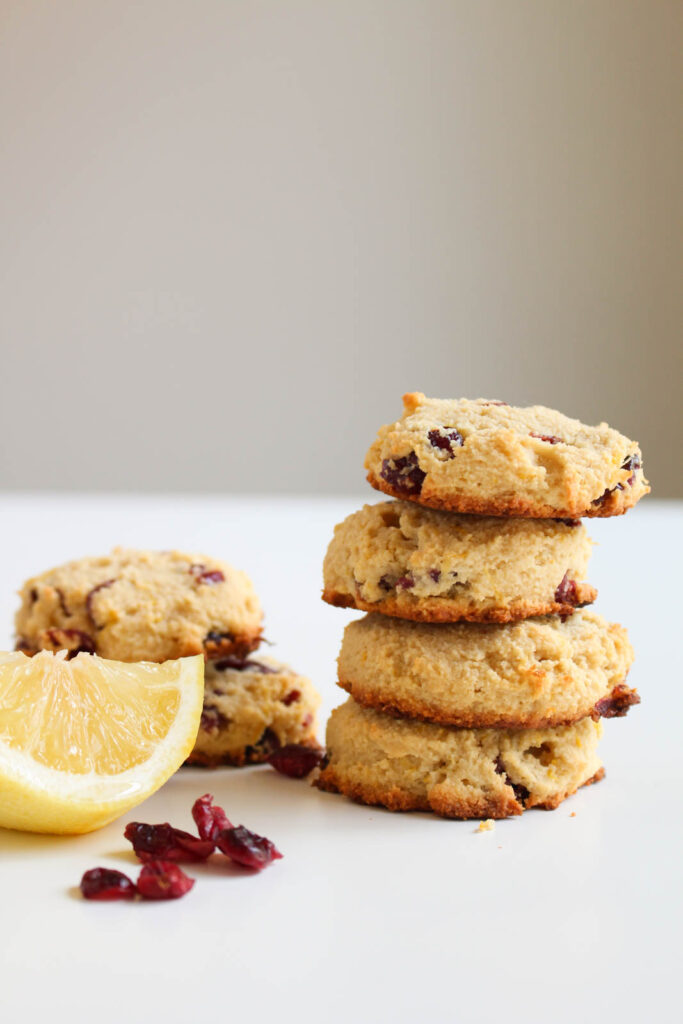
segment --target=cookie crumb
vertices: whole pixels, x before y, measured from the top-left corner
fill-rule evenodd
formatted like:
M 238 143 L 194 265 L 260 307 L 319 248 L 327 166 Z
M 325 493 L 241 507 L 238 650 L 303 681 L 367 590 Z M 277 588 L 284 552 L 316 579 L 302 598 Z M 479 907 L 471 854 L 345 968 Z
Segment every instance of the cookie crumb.
M 481 820 L 476 831 L 479 832 L 485 832 L 494 830 L 495 826 L 495 821 L 492 819 Z

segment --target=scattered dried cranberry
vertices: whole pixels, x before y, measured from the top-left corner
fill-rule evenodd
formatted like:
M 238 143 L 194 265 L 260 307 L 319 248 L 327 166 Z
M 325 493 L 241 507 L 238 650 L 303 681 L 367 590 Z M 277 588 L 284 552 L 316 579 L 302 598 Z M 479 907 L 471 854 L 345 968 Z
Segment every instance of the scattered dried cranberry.
M 200 726 L 204 731 L 214 731 L 229 724 L 229 720 L 215 707 L 205 705 L 201 713 Z
M 71 612 L 67 605 L 64 593 L 62 589 L 58 587 L 54 587 L 57 594 L 61 610 L 64 616 L 67 618 L 71 616 Z
M 290 706 L 290 705 L 299 701 L 301 697 L 301 691 L 294 689 L 286 694 L 282 699 L 282 703 L 286 706 Z
M 407 456 L 396 459 L 389 459 L 383 460 L 380 476 L 396 490 L 402 494 L 411 495 L 418 495 L 421 491 L 423 482 L 426 475 L 420 468 L 418 458 L 415 452 L 411 451 Z
M 395 587 L 398 590 L 404 590 L 413 588 L 415 585 L 415 580 L 411 573 L 408 573 L 396 580 Z
M 636 690 L 628 687 L 622 683 L 615 686 L 609 696 L 600 700 L 595 704 L 594 717 L 602 717 L 609 718 L 625 716 L 631 706 L 639 704 L 641 699 Z
M 633 486 L 637 470 L 641 468 L 641 460 L 639 454 L 635 453 L 626 459 L 620 468 L 631 471 L 631 475 L 626 481 L 629 486 Z
M 144 862 L 157 860 L 194 862 L 206 860 L 214 850 L 213 842 L 192 835 L 186 832 L 174 828 L 167 823 L 153 825 L 131 821 L 125 828 L 124 835 L 132 844 L 136 856 Z
M 514 783 L 508 775 L 504 766 L 500 755 L 498 755 L 495 761 L 495 768 L 496 772 L 504 777 L 506 784 L 512 788 L 515 796 L 515 799 L 524 806 L 530 794 L 528 789 L 521 784 Z
M 431 445 L 447 453 L 449 458 L 455 458 L 455 453 L 453 450 L 453 445 L 460 446 L 464 446 L 464 439 L 457 429 L 444 427 L 431 430 L 427 433 Z
M 85 605 L 88 616 L 96 629 L 100 629 L 104 627 L 98 625 L 94 617 L 93 610 L 93 601 L 95 596 L 98 592 L 111 586 L 116 580 L 113 578 L 104 581 L 91 589 L 86 596 L 85 601 Z
M 48 630 L 47 633 L 49 639 L 56 649 L 66 649 L 69 651 L 68 656 L 69 660 L 80 653 L 94 654 L 96 649 L 93 639 L 88 633 L 80 630 L 71 628 L 67 629 L 54 628 Z
M 196 563 L 191 565 L 189 571 L 194 577 L 197 583 L 211 585 L 225 581 L 225 577 L 222 571 L 218 570 L 207 570 L 203 564 Z
M 120 871 L 98 867 L 85 872 L 80 883 L 80 889 L 84 898 L 90 900 L 110 901 L 117 900 L 129 900 L 134 898 L 136 894 L 136 886 L 130 878 Z
M 278 673 L 276 669 L 256 660 L 244 659 L 233 656 L 227 656 L 214 663 L 214 668 L 218 671 L 224 671 L 230 669 L 238 671 L 250 671 L 262 674 L 273 674 Z
M 179 898 L 188 892 L 195 884 L 193 879 L 186 875 L 176 864 L 166 860 L 152 860 L 142 867 L 137 884 L 138 891 L 144 899 L 153 900 L 162 900 Z
M 395 588 L 394 586 L 386 575 L 383 575 L 378 582 L 378 586 L 383 590 L 388 592 Z
M 221 851 L 233 861 L 241 866 L 259 871 L 276 859 L 281 859 L 282 855 L 270 840 L 254 833 L 240 825 L 240 826 L 223 830 L 216 836 L 216 844 Z
M 554 598 L 557 603 L 576 605 L 578 600 L 576 582 L 569 577 L 569 571 L 567 571 L 563 577 L 554 594 Z
M 554 435 L 542 435 L 531 432 L 529 436 L 539 439 L 552 445 L 559 443 L 564 443 L 562 439 Z
M 192 808 L 192 816 L 196 824 L 201 840 L 209 841 L 213 844 L 218 833 L 222 830 L 231 828 L 232 824 L 222 808 L 218 806 L 213 806 L 213 796 L 208 793 L 196 800 Z
M 441 571 L 437 569 L 430 569 L 428 574 L 432 580 L 436 583 L 440 582 L 441 575 Z
M 289 777 L 296 778 L 304 778 L 323 760 L 324 752 L 320 749 L 297 744 L 287 744 L 271 754 L 267 762 L 279 772 Z

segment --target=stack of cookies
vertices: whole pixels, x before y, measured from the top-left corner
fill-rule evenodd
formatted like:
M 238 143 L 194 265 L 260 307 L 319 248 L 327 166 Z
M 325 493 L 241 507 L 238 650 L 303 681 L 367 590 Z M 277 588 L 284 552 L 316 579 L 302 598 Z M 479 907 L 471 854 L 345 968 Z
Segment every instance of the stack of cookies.
M 204 707 L 198 736 L 188 763 L 210 766 L 263 763 L 274 750 L 291 743 L 317 747 L 315 717 L 320 699 L 309 680 L 294 673 L 292 669 L 269 658 L 248 658 L 262 640 L 262 609 L 250 578 L 244 573 L 217 559 L 171 551 L 157 552 L 115 549 L 110 555 L 69 562 L 28 580 L 20 590 L 21 606 L 16 616 L 17 648 L 30 656 L 38 651 L 67 649 L 72 656 L 82 651 L 120 662 L 161 661 L 200 654 L 206 658 Z
M 586 608 L 598 595 L 585 578 L 592 545 L 581 518 L 622 514 L 649 491 L 638 446 L 605 424 L 591 428 L 544 407 L 514 408 L 502 402 L 431 400 L 420 394 L 408 394 L 402 419 L 381 429 L 365 460 L 370 484 L 396 499 L 365 507 L 337 526 L 324 563 L 324 600 L 370 613 L 346 627 L 339 660 L 339 685 L 352 696 L 330 716 L 327 733 L 327 761 L 317 783 L 322 788 L 395 810 L 424 809 L 452 818 L 505 817 L 532 807 L 554 808 L 580 786 L 599 780 L 604 773 L 597 749 L 602 717 L 622 716 L 640 697 L 624 683 L 634 656 L 625 631 Z

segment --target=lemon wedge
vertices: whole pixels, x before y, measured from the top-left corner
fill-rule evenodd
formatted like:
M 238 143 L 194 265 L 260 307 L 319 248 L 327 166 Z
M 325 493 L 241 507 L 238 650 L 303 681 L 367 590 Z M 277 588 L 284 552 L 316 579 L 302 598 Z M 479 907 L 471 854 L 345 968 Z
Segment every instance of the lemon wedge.
M 155 792 L 183 763 L 196 741 L 203 701 L 204 662 L 201 655 L 162 663 L 121 663 L 82 653 L 68 662 L 65 652 L 41 652 L 30 658 L 19 652 L 0 653 L 0 826 L 28 831 L 62 834 L 89 832 L 108 823 Z

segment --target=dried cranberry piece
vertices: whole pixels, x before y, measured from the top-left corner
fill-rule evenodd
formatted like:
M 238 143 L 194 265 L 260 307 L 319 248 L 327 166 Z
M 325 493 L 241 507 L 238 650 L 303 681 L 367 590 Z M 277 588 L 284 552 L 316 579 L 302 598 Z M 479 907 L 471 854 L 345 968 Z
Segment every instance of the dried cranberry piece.
M 554 598 L 557 603 L 576 605 L 578 601 L 576 584 L 574 580 L 570 579 L 568 570 L 564 575 L 562 580 L 555 591 Z
M 214 850 L 213 842 L 194 836 L 189 833 L 174 828 L 168 823 L 153 825 L 131 821 L 125 828 L 124 835 L 132 844 L 136 856 L 144 862 L 157 860 L 194 862 L 206 860 Z
M 192 808 L 192 816 L 197 826 L 198 832 L 202 840 L 209 841 L 214 845 L 216 836 L 221 830 L 232 828 L 232 824 L 221 807 L 213 805 L 213 796 L 208 793 L 196 800 Z
M 221 851 L 234 862 L 244 867 L 259 871 L 276 859 L 281 859 L 282 855 L 270 840 L 255 833 L 241 826 L 223 830 L 216 836 L 216 844 Z
M 278 670 L 256 660 L 238 658 L 234 656 L 228 656 L 215 662 L 213 667 L 218 671 L 224 671 L 228 669 L 232 669 L 238 671 L 250 671 L 262 674 L 276 674 Z
M 297 702 L 301 699 L 301 690 L 293 689 L 286 694 L 282 699 L 282 703 L 286 706 L 289 706 Z
M 625 716 L 631 706 L 639 704 L 641 700 L 640 696 L 635 689 L 631 689 L 622 683 L 615 686 L 610 695 L 598 701 L 594 708 L 594 717 L 602 717 L 609 718 Z
M 428 433 L 428 438 L 431 445 L 443 451 L 447 452 L 449 458 L 455 458 L 455 453 L 453 450 L 453 445 L 460 446 L 464 446 L 464 438 L 457 429 L 444 427 L 431 430 Z
M 539 439 L 552 445 L 559 443 L 564 443 L 562 439 L 554 435 L 543 435 L 531 432 L 529 436 Z
M 270 754 L 279 749 L 281 745 L 280 741 L 275 731 L 270 728 L 266 728 L 255 744 L 245 747 L 245 757 L 250 763 L 260 762 L 267 758 Z
M 194 880 L 185 874 L 176 864 L 166 860 L 152 860 L 142 867 L 137 884 L 138 891 L 144 899 L 155 900 L 175 899 L 184 896 L 194 885 Z
M 528 789 L 521 784 L 513 782 L 507 773 L 499 754 L 494 762 L 496 772 L 504 777 L 506 784 L 512 788 L 515 796 L 515 799 L 524 806 L 530 794 Z
M 378 582 L 378 586 L 383 590 L 388 592 L 395 588 L 394 586 L 386 575 L 383 575 Z
M 508 406 L 509 408 L 509 403 L 504 402 L 500 401 L 485 401 L 483 404 L 486 406 Z
M 216 708 L 212 706 L 204 706 L 201 714 L 200 723 L 200 728 L 206 731 L 212 732 L 229 724 L 229 720 Z
M 269 756 L 268 763 L 279 772 L 289 777 L 302 779 L 323 761 L 324 753 L 321 749 L 297 744 L 287 744 Z
M 405 590 L 413 588 L 415 585 L 415 579 L 410 572 L 396 580 L 395 588 L 398 590 Z
M 80 883 L 80 889 L 84 898 L 90 900 L 110 901 L 117 900 L 129 900 L 134 898 L 136 894 L 136 886 L 128 876 L 117 870 L 98 867 L 85 872 Z
M 420 468 L 418 458 L 415 452 L 411 451 L 407 456 L 396 459 L 389 459 L 383 460 L 380 476 L 396 490 L 401 493 L 408 495 L 418 495 L 421 491 L 423 482 L 426 475 Z
M 71 616 L 71 612 L 67 605 L 64 593 L 62 589 L 58 587 L 54 587 L 57 594 L 61 610 L 64 616 L 67 618 Z
M 629 486 L 633 486 L 637 470 L 641 468 L 641 459 L 637 452 L 628 457 L 621 466 L 622 469 L 631 471 L 631 475 L 626 482 Z
M 116 580 L 113 578 L 104 581 L 91 589 L 86 596 L 85 601 L 85 605 L 88 616 L 96 629 L 100 629 L 104 627 L 98 625 L 94 617 L 93 610 L 93 601 L 95 596 L 98 592 L 111 586 Z
M 429 569 L 428 574 L 432 580 L 436 583 L 440 582 L 441 575 L 441 571 L 437 569 Z
M 211 585 L 225 581 L 225 577 L 222 571 L 218 570 L 207 570 L 205 565 L 199 563 L 195 563 L 190 566 L 189 571 L 194 577 L 197 583 Z
M 71 628 L 67 629 L 54 628 L 48 630 L 47 633 L 49 639 L 56 649 L 68 649 L 68 660 L 80 653 L 94 654 L 96 649 L 93 639 L 88 633 L 80 630 Z M 74 641 L 78 641 L 74 647 L 73 643 Z

